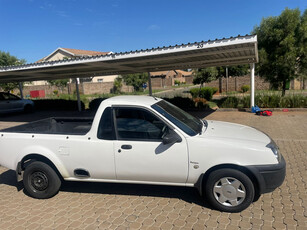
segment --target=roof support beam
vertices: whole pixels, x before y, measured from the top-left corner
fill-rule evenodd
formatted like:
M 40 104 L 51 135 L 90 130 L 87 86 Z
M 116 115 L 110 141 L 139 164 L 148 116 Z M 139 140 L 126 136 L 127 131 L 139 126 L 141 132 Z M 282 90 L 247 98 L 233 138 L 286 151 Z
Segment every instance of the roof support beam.
M 75 78 L 76 86 L 77 101 L 78 105 L 78 111 L 81 112 L 81 102 L 80 97 L 79 86 L 79 82 L 80 82 L 79 78 Z
M 250 105 L 252 109 L 255 105 L 254 103 L 255 99 L 255 85 L 254 81 L 255 81 L 254 77 L 255 67 L 255 63 L 251 63 L 250 66 L 251 81 L 250 85 L 251 83 L 250 88 L 251 88 L 250 91 Z
M 151 77 L 150 72 L 148 72 L 148 82 L 149 92 L 149 96 L 152 96 L 152 90 Z
M 23 92 L 22 84 L 23 83 L 19 82 L 19 87 L 20 95 L 21 99 L 24 99 Z

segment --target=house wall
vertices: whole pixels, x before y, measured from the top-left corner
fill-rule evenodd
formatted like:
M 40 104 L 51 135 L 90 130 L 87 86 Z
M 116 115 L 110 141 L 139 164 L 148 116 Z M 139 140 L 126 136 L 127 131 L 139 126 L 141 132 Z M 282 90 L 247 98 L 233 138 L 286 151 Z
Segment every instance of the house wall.
M 68 54 L 68 53 L 61 51 L 63 50 L 58 50 L 56 53 L 51 56 L 46 60 L 44 61 L 53 61 L 62 60 L 66 57 L 68 58 L 72 58 L 73 56 Z
M 114 80 L 119 76 L 117 75 L 110 75 L 106 76 L 97 76 L 92 79 L 92 82 L 96 83 L 97 82 L 114 82 Z

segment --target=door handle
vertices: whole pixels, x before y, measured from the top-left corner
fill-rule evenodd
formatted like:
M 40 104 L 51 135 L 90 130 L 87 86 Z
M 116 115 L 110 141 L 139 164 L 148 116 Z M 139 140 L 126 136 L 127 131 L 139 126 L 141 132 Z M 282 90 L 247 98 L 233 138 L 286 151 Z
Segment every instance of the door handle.
M 130 145 L 122 145 L 121 148 L 124 149 L 132 149 L 132 146 Z

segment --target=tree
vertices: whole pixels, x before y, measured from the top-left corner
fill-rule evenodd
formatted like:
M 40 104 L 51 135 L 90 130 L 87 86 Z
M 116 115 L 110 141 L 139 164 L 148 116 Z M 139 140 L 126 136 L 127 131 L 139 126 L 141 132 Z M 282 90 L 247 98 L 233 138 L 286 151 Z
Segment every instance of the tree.
M 298 37 L 298 42 L 297 46 L 299 47 L 299 56 L 301 64 L 299 74 L 302 80 L 306 80 L 307 78 L 307 10 L 305 10 L 301 18 L 301 24 L 298 33 L 299 39 Z
M 64 87 L 66 87 L 69 81 L 69 79 L 59 79 L 55 80 L 49 80 L 47 81 L 50 85 L 55 86 L 61 89 L 61 93 L 62 92 Z
M 23 59 L 19 59 L 16 57 L 9 54 L 11 53 L 7 52 L 4 52 L 0 51 L 0 66 L 4 66 L 19 65 L 25 64 L 27 62 Z M 1 88 L 5 91 L 9 91 L 19 87 L 19 83 L 17 82 L 11 82 L 9 83 L 0 83 L 0 88 Z
M 113 88 L 113 92 L 115 93 L 119 93 L 121 92 L 122 84 L 122 80 L 123 80 L 121 76 L 118 76 L 114 81 Z
M 264 18 L 261 22 L 260 26 L 256 26 L 252 33 L 258 35 L 259 58 L 259 62 L 257 70 L 260 76 L 264 78 L 271 83 L 272 86 L 276 88 L 282 86 L 282 95 L 285 96 L 286 84 L 292 79 L 297 78 L 300 73 L 306 71 L 306 39 L 307 35 L 306 18 L 306 9 L 302 17 L 299 9 L 295 9 L 293 10 L 286 8 L 281 14 L 280 16 Z
M 123 75 L 122 77 L 124 81 L 127 85 L 132 85 L 135 91 L 140 91 L 142 88 L 143 84 L 147 82 L 148 80 L 148 74 L 146 73 L 137 73 L 135 74 L 131 74 Z
M 214 67 L 206 67 L 208 68 L 199 69 L 195 69 L 193 70 L 194 74 L 193 84 L 200 84 L 200 88 L 202 87 L 204 83 L 208 83 L 214 80 L 215 80 L 218 75 L 217 69 Z

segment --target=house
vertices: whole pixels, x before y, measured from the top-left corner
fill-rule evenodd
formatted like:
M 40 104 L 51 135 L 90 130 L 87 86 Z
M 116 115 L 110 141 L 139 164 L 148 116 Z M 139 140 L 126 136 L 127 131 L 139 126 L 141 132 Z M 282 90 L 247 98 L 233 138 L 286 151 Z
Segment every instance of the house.
M 155 88 L 162 88 L 176 85 L 177 82 L 189 84 L 192 84 L 193 80 L 193 73 L 192 71 L 174 70 L 169 70 L 171 71 L 166 71 L 150 72 L 150 73 L 152 80 L 152 87 Z
M 100 55 L 106 55 L 111 53 L 113 52 L 107 52 L 93 51 L 76 49 L 64 48 L 59 47 L 57 49 L 47 56 L 37 61 L 37 63 L 44 62 L 55 61 L 80 57 L 88 57 Z M 113 75 L 111 76 L 107 76 L 99 77 L 99 76 L 91 78 L 83 79 L 84 81 L 97 82 L 113 82 L 117 75 Z M 27 85 L 48 85 L 47 81 L 37 81 L 26 84 Z
M 150 74 L 152 79 L 152 84 L 154 88 L 162 88 L 171 86 L 175 85 L 175 81 L 182 82 L 189 84 L 191 84 L 193 79 L 192 72 L 180 70 L 172 70 L 168 71 L 151 72 Z M 105 52 L 84 50 L 67 48 L 63 48 L 59 47 L 49 55 L 37 61 L 37 63 L 42 62 L 56 61 L 66 59 L 81 57 L 88 57 L 100 55 L 107 55 L 113 52 Z M 80 78 L 81 82 L 101 83 L 102 82 L 113 82 L 119 75 L 111 75 L 109 76 L 98 76 L 87 78 Z M 30 86 L 44 85 L 48 85 L 48 81 L 37 81 L 33 82 L 24 84 Z

